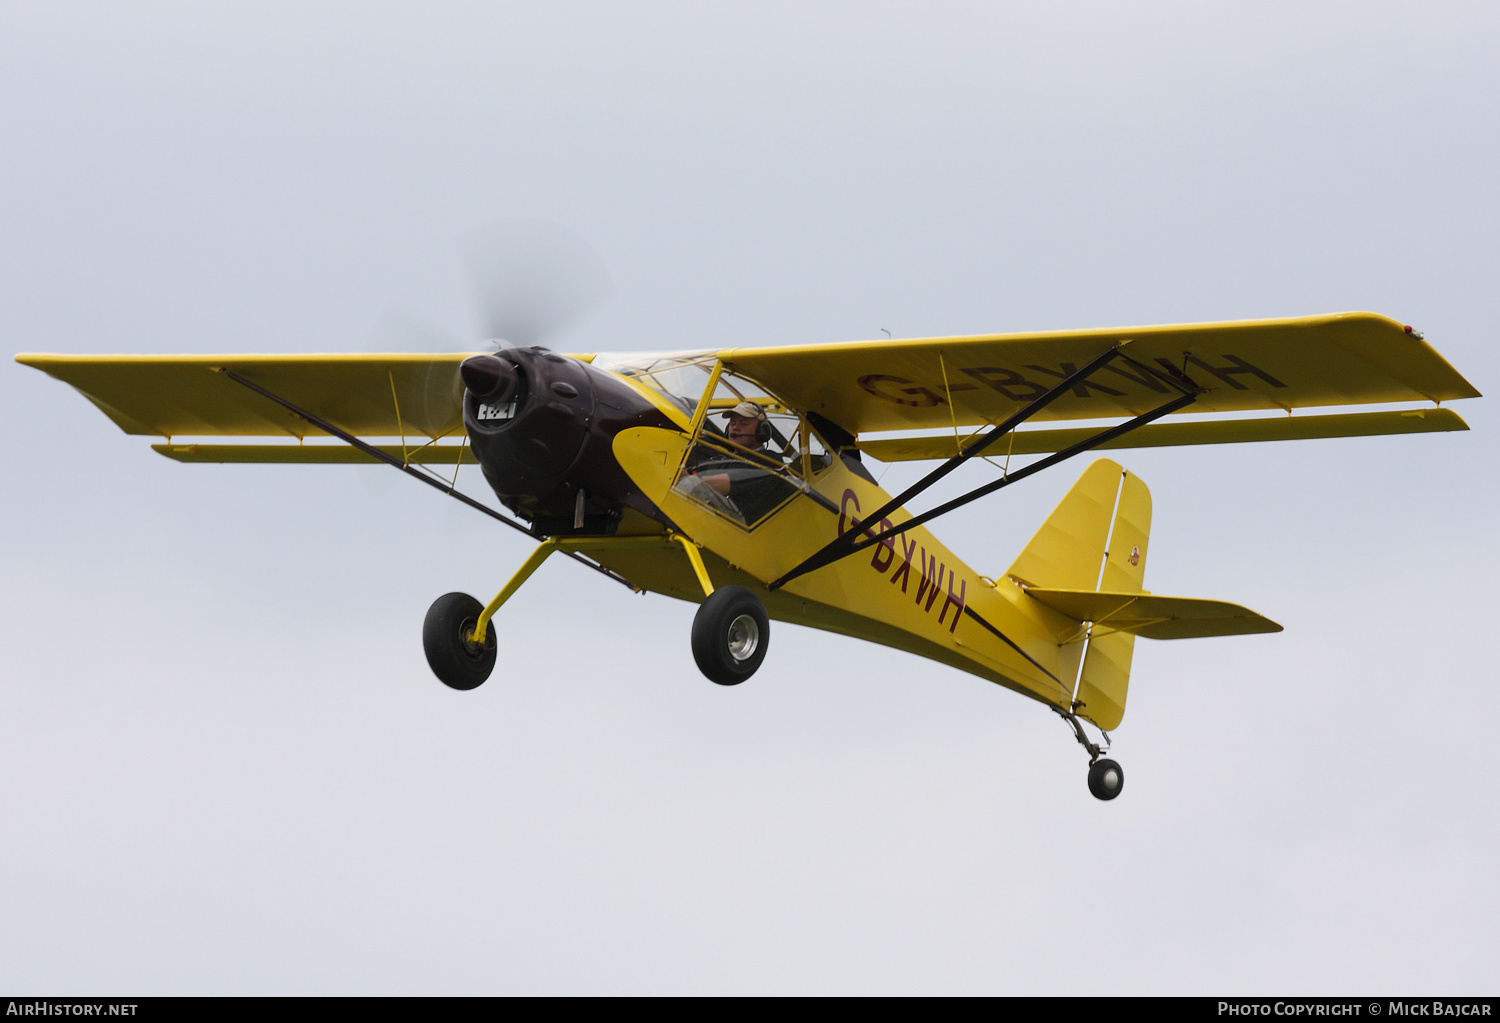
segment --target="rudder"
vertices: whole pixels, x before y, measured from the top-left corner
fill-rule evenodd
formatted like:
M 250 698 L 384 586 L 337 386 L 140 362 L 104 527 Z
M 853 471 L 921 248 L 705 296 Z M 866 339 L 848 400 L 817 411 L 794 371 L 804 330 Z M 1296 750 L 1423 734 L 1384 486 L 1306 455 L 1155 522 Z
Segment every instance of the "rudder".
M 1090 636 L 1074 702 L 1074 712 L 1105 731 L 1117 728 L 1123 718 L 1135 637 L 1131 632 L 1108 632 L 1100 636 Z M 1151 515 L 1151 500 L 1148 488 L 1139 478 L 1122 470 L 1114 522 L 1097 590 L 1116 593 L 1142 593 Z

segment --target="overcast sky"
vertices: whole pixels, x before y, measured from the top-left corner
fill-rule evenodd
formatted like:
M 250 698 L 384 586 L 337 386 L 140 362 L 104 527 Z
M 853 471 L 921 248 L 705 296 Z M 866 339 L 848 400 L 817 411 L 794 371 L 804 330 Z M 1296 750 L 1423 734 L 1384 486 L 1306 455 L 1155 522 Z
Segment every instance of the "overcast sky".
M 698 675 L 687 645 L 694 606 L 629 592 L 561 560 L 547 564 L 498 618 L 500 667 L 481 690 L 452 693 L 431 677 L 420 648 L 422 614 L 445 591 L 492 595 L 527 554 L 528 541 L 382 467 L 185 466 L 160 457 L 50 377 L 8 362 L 0 370 L 4 497 L 0 505 L 0 990 L 48 993 L 1494 993 L 1497 971 L 1494 769 L 1497 455 L 1493 398 L 1458 404 L 1469 433 L 1116 453 L 1153 491 L 1152 591 L 1239 601 L 1287 626 L 1280 635 L 1137 645 L 1129 708 L 1114 749 L 1128 782 L 1113 804 L 1088 796 L 1083 751 L 1045 708 L 955 670 L 853 640 L 777 625 L 768 661 L 749 684 L 723 690 Z M 0 7 L 0 331 L 11 352 L 306 352 L 390 348 L 394 326 L 473 341 L 479 319 L 456 240 L 497 217 L 544 217 L 588 239 L 609 267 L 615 297 L 554 341 L 564 351 L 652 350 L 1263 317 L 1368 309 L 1414 324 L 1481 392 L 1496 393 L 1498 10 L 1493 3 L 1201 4 L 6 4 Z M 1082 460 L 1039 476 L 937 524 L 937 533 L 978 572 L 1000 573 L 1082 468 Z

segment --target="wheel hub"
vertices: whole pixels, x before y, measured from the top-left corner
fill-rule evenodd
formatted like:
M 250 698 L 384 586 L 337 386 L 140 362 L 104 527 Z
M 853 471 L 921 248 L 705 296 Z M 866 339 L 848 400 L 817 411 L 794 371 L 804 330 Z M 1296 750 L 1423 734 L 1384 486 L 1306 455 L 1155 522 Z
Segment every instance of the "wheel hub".
M 496 645 L 495 627 L 491 624 L 487 627 L 485 638 L 482 643 L 476 643 L 472 638 L 478 619 L 474 618 L 465 618 L 460 625 L 460 635 L 464 652 L 472 659 L 478 660 L 487 652 L 494 649 Z
M 759 644 L 760 632 L 759 626 L 755 618 L 747 614 L 741 614 L 730 623 L 728 635 L 728 648 L 731 655 L 737 662 L 742 662 L 752 657 Z

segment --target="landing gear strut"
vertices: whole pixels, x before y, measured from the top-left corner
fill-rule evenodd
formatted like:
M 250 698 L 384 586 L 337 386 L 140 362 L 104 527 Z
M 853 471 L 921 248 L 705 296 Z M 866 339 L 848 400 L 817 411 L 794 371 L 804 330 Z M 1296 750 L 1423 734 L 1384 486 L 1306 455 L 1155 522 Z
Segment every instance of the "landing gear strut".
M 761 601 L 750 590 L 734 585 L 715 591 L 696 544 L 683 535 L 669 532 L 664 536 L 587 537 L 549 537 L 534 550 L 501 591 L 486 606 L 465 593 L 447 593 L 432 604 L 423 625 L 423 646 L 430 668 L 444 684 L 461 691 L 476 688 L 488 678 L 497 663 L 497 645 L 492 617 L 555 550 L 576 558 L 601 550 L 682 548 L 705 596 L 692 628 L 692 650 L 698 666 L 709 679 L 721 685 L 735 685 L 750 677 L 764 660 L 769 640 L 769 619 Z M 585 559 L 585 563 L 624 581 L 608 569 Z
M 1090 753 L 1090 763 L 1088 775 L 1088 786 L 1091 793 L 1098 799 L 1106 801 L 1116 798 L 1123 789 L 1123 769 L 1116 761 L 1101 757 L 1104 750 L 1108 748 L 1108 733 L 1103 733 L 1106 744 L 1102 750 L 1099 745 L 1089 741 L 1076 715 L 1057 709 L 1058 714 L 1070 725 L 1078 742 Z

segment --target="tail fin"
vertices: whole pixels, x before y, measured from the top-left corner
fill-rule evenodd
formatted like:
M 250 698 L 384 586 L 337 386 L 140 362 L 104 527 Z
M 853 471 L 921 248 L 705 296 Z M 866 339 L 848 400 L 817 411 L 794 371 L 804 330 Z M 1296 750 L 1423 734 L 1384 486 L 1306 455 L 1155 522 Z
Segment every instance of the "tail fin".
M 1110 459 L 1098 459 L 1088 467 L 1016 559 L 1006 574 L 1031 588 L 1142 593 L 1152 503 L 1146 484 Z M 1107 731 L 1117 727 L 1123 717 L 1135 636 L 1130 633 L 1113 631 L 1089 639 L 1074 699 L 1074 712 Z
M 1108 458 L 1100 458 L 1089 466 L 1038 530 L 1007 571 L 1007 575 L 1025 585 L 1056 589 L 1097 590 L 1109 530 L 1120 486 L 1122 467 Z

